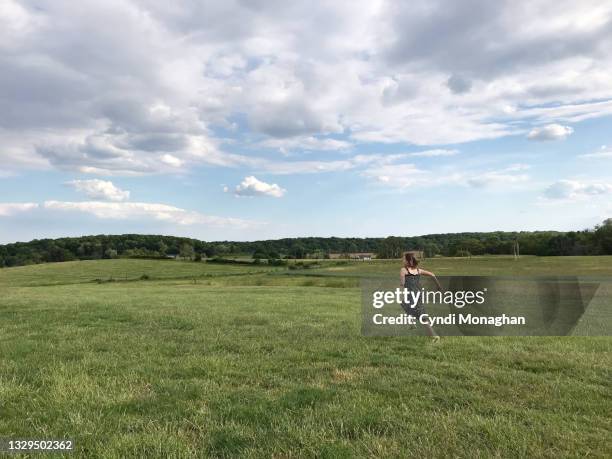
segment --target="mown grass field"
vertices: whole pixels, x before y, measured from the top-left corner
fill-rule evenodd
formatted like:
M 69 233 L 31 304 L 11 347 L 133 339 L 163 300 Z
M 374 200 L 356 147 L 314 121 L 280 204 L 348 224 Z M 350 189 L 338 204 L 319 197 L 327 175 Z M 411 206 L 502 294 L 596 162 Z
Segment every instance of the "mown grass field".
M 420 337 L 367 338 L 361 336 L 359 277 L 367 275 L 397 276 L 398 264 L 386 261 L 339 263 L 328 261 L 321 268 L 300 270 L 171 261 L 111 260 L 32 266 L 0 270 L 0 438 L 72 438 L 76 444 L 75 457 L 545 457 L 612 457 L 612 388 L 610 382 L 612 339 L 608 337 L 516 338 L 444 338 L 437 346 Z M 427 260 L 424 266 L 442 275 L 463 274 L 529 275 L 546 274 L 612 276 L 612 257 L 524 258 L 517 262 L 505 257 Z

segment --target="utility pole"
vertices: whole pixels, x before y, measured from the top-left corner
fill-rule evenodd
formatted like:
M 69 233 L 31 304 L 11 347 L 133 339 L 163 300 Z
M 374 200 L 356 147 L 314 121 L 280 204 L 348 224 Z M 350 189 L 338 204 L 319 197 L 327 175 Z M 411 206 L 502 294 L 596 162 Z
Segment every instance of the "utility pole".
M 520 248 L 519 244 L 518 239 L 514 241 L 513 248 L 514 259 L 516 260 L 520 258 Z

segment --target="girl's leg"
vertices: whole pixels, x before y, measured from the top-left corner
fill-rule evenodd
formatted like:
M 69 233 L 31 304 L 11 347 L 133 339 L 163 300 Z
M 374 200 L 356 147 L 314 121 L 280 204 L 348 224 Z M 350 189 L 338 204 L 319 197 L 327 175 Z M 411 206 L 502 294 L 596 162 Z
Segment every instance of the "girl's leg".
M 433 328 L 428 324 L 424 324 L 424 326 L 428 335 L 431 337 L 438 337 Z
M 440 338 L 439 337 L 436 333 L 433 328 L 429 323 L 426 323 L 422 325 L 425 327 L 427 333 L 433 340 L 435 342 L 439 341 Z

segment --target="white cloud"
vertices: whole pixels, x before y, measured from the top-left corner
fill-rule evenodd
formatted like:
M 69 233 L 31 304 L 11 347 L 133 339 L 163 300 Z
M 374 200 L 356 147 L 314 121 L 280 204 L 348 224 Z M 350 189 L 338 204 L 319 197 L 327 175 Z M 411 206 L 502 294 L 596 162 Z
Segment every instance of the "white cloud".
M 529 176 L 523 172 L 528 169 L 529 165 L 515 164 L 502 169 L 479 172 L 446 168 L 429 170 L 421 169 L 412 164 L 391 163 L 366 169 L 362 174 L 384 185 L 399 189 L 417 186 L 423 188 L 446 186 L 469 186 L 478 188 L 483 187 L 493 187 L 501 185 L 505 186 L 523 183 L 529 181 Z
M 277 198 L 281 198 L 287 191 L 276 184 L 269 184 L 259 180 L 253 176 L 249 176 L 244 178 L 242 182 L 235 187 L 234 194 L 239 197 L 246 196 L 269 196 Z
M 25 212 L 38 208 L 38 204 L 34 203 L 0 203 L 0 217 L 12 216 L 18 213 Z
M 82 202 L 46 201 L 43 205 L 44 209 L 52 211 L 79 212 L 87 213 L 102 219 L 124 220 L 133 219 L 150 219 L 182 225 L 202 225 L 215 227 L 248 228 L 261 225 L 262 223 L 242 219 L 205 215 L 198 212 L 183 209 L 168 205 L 155 203 L 86 201 Z
M 529 133 L 527 137 L 528 139 L 538 141 L 563 140 L 573 133 L 573 128 L 568 126 L 564 126 L 559 124 L 550 124 L 545 126 L 532 129 Z
M 278 161 L 260 160 L 254 161 L 249 165 L 259 171 L 271 174 L 279 175 L 324 173 L 333 172 L 341 172 L 359 168 L 371 164 L 378 164 L 380 165 L 393 163 L 406 158 L 410 155 L 403 152 L 399 154 L 358 154 L 347 159 L 327 161 L 310 161 L 306 160 L 292 161 Z
M 482 187 L 496 185 L 500 185 L 515 184 L 525 182 L 529 180 L 529 176 L 526 174 L 515 174 L 504 172 L 497 172 L 487 172 L 475 175 L 467 179 L 467 183 L 472 186 L 477 188 Z
M 605 159 L 612 158 L 612 147 L 609 147 L 605 145 L 603 145 L 598 151 L 581 155 L 578 156 L 582 158 L 593 159 Z
M 607 194 L 612 193 L 612 183 L 599 183 L 595 182 L 589 183 L 576 180 L 559 180 L 548 187 L 544 192 L 544 196 L 548 199 L 553 200 L 574 201 Z
M 372 167 L 364 171 L 363 175 L 387 186 L 398 188 L 405 188 L 426 183 L 432 174 L 430 172 L 418 169 L 414 164 L 386 164 L 385 165 Z
M 344 151 L 350 149 L 352 146 L 351 142 L 329 138 L 318 138 L 312 136 L 300 137 L 285 139 L 267 139 L 259 144 L 264 147 L 278 149 L 281 153 L 286 154 L 292 151 Z
M 528 181 L 530 177 L 524 171 L 530 169 L 530 165 L 518 163 L 520 164 L 513 164 L 499 170 L 487 171 L 479 173 L 473 173 L 467 174 L 466 180 L 469 185 L 476 188 L 501 185 L 509 185 L 523 183 Z
M 96 179 L 89 180 L 74 180 L 66 183 L 76 189 L 77 191 L 85 193 L 89 198 L 96 199 L 101 199 L 111 201 L 123 201 L 128 200 L 131 192 L 122 190 L 114 185 L 111 181 L 107 181 Z
M 88 201 L 76 202 L 49 200 L 42 204 L 34 203 L 0 203 L 0 217 L 10 217 L 20 213 L 35 211 L 68 212 L 80 212 L 90 214 L 100 219 L 123 220 L 147 220 L 160 221 L 184 226 L 193 225 L 224 228 L 241 229 L 257 228 L 266 224 L 261 222 L 228 217 L 212 216 L 164 204 L 154 203 L 129 202 Z
M 256 165 L 256 169 L 260 171 L 272 174 L 279 175 L 306 174 L 345 171 L 355 168 L 355 163 L 351 160 L 338 160 L 334 161 L 262 161 Z
M 184 161 L 170 154 L 165 154 L 161 156 L 161 161 L 164 163 L 177 168 L 182 166 L 184 162 Z
M 453 156 L 459 154 L 459 150 L 453 149 L 431 149 L 433 150 L 428 150 L 417 152 L 411 153 L 408 155 L 415 157 L 434 157 L 449 156 Z

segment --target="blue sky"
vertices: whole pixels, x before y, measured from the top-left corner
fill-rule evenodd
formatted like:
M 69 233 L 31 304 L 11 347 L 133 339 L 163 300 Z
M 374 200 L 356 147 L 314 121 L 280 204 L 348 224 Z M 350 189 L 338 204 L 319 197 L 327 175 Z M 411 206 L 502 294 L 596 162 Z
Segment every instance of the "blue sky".
M 351 2 L 179 2 L 112 0 L 107 2 L 23 1 L 6 0 L 0 8 L 0 242 L 90 234 L 127 232 L 184 235 L 209 240 L 247 240 L 299 236 L 380 236 L 492 230 L 573 230 L 591 227 L 612 215 L 612 6 L 609 2 L 483 2 Z

